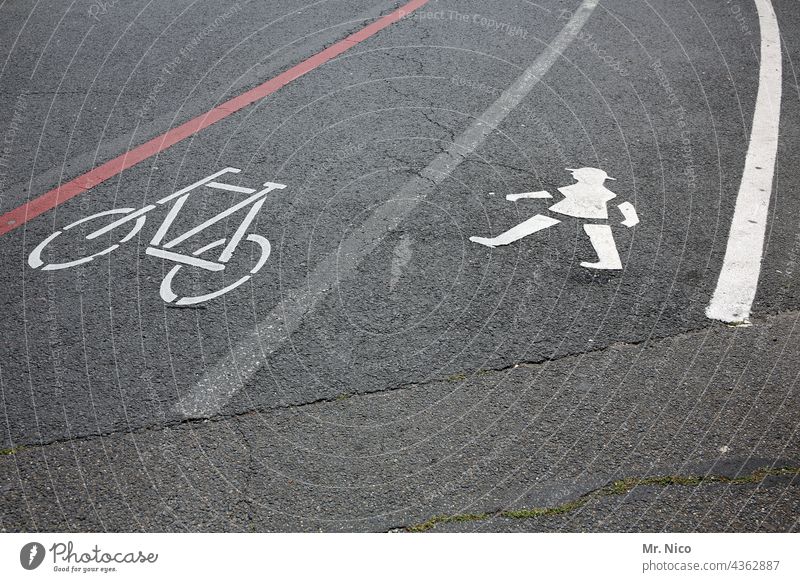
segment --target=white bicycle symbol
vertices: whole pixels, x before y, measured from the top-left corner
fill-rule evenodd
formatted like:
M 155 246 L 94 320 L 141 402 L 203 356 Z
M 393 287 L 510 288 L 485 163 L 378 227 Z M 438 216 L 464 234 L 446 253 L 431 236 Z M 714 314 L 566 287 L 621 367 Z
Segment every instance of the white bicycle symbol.
M 263 184 L 264 188 L 259 190 L 218 182 L 215 179 L 227 173 L 240 173 L 240 169 L 228 167 L 149 205 L 137 210 L 133 208 L 118 208 L 97 213 L 79 220 L 50 235 L 32 250 L 28 258 L 29 267 L 45 271 L 65 269 L 87 263 L 98 257 L 109 254 L 136 236 L 145 224 L 146 214 L 159 206 L 172 203 L 170 210 L 147 247 L 146 254 L 178 263 L 165 276 L 160 286 L 160 295 L 165 302 L 177 305 L 193 305 L 214 299 L 238 287 L 247 281 L 263 267 L 271 252 L 270 242 L 264 236 L 246 232 L 263 205 L 268 194 L 274 190 L 284 189 L 286 185 L 269 182 Z M 173 290 L 173 280 L 185 264 L 214 272 L 223 271 L 245 235 L 247 240 L 257 245 L 261 253 L 259 259 L 249 273 L 221 289 L 201 295 L 179 297 Z M 86 240 L 93 240 L 131 222 L 133 227 L 118 242 L 88 256 L 65 262 L 46 262 L 42 257 L 44 251 L 65 232 L 85 223 L 104 217 L 122 215 L 124 216 L 86 235 Z M 204 187 L 248 195 L 247 198 L 189 230 L 163 243 L 170 228 L 193 190 Z M 247 206 L 251 207 L 230 239 L 224 238 L 216 240 L 186 255 L 170 250 L 190 238 Z M 199 256 L 225 245 L 216 260 L 208 260 Z

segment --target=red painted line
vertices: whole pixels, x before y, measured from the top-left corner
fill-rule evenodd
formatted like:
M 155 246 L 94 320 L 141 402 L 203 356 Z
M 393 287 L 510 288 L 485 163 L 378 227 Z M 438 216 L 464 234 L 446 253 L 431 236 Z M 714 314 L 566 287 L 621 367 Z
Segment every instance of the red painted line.
M 289 83 L 322 65 L 428 3 L 430 0 L 411 0 L 405 5 L 267 81 L 162 134 L 87 172 L 22 205 L 0 216 L 0 235 L 5 234 L 78 195 L 191 136 L 217 122 L 270 95 Z

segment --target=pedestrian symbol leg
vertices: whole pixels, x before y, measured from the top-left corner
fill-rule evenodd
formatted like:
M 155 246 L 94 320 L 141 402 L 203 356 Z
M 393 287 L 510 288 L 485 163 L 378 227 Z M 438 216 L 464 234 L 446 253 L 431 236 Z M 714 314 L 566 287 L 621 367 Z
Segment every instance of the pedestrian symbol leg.
M 484 245 L 491 248 L 510 244 L 533 233 L 547 228 L 559 223 L 559 220 L 549 217 L 541 215 L 536 215 L 518 225 L 493 238 L 477 237 L 470 237 L 470 241 Z
M 606 225 L 586 224 L 583 228 L 587 235 L 588 235 L 599 260 L 595 263 L 585 262 L 580 262 L 581 266 L 588 268 L 597 269 L 619 270 L 622 269 L 622 265 L 613 236 L 613 234 L 610 226 Z

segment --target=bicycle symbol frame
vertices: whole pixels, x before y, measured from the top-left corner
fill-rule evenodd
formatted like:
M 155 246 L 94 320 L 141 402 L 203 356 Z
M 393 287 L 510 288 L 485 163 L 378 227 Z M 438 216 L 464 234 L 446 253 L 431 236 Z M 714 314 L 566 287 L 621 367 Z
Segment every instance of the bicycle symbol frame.
M 120 208 L 100 212 L 81 219 L 50 235 L 34 248 L 27 260 L 31 268 L 45 271 L 66 269 L 90 262 L 96 258 L 109 254 L 136 236 L 144 226 L 147 213 L 159 207 L 172 203 L 170 210 L 148 245 L 145 254 L 177 263 L 165 276 L 160 287 L 160 295 L 165 302 L 177 305 L 193 305 L 214 299 L 242 285 L 263 267 L 272 252 L 269 240 L 258 234 L 246 232 L 264 204 L 269 192 L 286 188 L 284 184 L 267 182 L 258 190 L 219 182 L 215 179 L 228 173 L 240 173 L 240 168 L 227 167 L 140 209 Z M 249 273 L 223 288 L 203 295 L 179 297 L 173 290 L 172 285 L 174 278 L 185 264 L 213 272 L 223 271 L 244 238 L 260 247 L 261 254 L 256 264 Z M 48 263 L 42 257 L 43 251 L 63 233 L 92 220 L 114 215 L 124 215 L 111 223 L 85 235 L 87 240 L 93 240 L 133 221 L 133 227 L 119 242 L 91 255 L 62 263 Z M 203 187 L 247 195 L 248 197 L 191 229 L 165 241 L 167 234 L 192 192 Z M 216 240 L 188 254 L 176 252 L 175 248 L 187 240 L 248 206 L 250 208 L 230 239 L 224 238 Z M 224 247 L 215 261 L 201 257 L 205 252 Z

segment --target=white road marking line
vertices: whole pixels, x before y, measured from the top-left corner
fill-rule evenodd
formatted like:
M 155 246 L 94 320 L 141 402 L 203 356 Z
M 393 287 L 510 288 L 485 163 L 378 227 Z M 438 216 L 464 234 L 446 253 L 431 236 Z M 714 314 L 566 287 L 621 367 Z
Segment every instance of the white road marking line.
M 770 0 L 755 0 L 759 18 L 761 39 L 759 84 L 750 139 L 741 183 L 737 198 L 722 269 L 712 298 L 706 309 L 706 317 L 730 323 L 748 321 L 755 296 L 760 272 L 778 144 L 782 88 L 782 66 L 781 43 L 778 23 Z
M 174 406 L 174 410 L 186 418 L 202 418 L 218 412 L 261 367 L 268 356 L 279 348 L 301 324 L 303 319 L 336 284 L 339 279 L 351 275 L 362 261 L 430 194 L 454 171 L 467 156 L 476 150 L 507 116 L 529 93 L 572 42 L 591 15 L 599 0 L 584 0 L 558 35 L 528 69 L 444 152 L 440 154 L 415 178 L 406 183 L 394 198 L 384 203 L 348 238 L 342 241 L 338 250 L 325 257 L 304 283 L 288 294 L 259 324 L 232 347 L 230 354 L 219 362 Z

